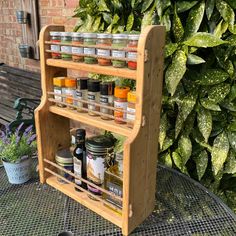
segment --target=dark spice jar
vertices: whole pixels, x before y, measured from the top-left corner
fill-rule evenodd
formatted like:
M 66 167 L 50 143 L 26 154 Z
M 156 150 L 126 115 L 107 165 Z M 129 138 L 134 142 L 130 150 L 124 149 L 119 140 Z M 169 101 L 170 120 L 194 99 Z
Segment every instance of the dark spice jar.
M 106 136 L 102 135 L 98 136 L 95 136 L 90 139 L 86 140 L 85 147 L 86 145 L 86 149 L 87 155 L 86 153 L 87 173 L 87 179 L 98 186 L 102 186 L 104 182 L 104 174 L 106 169 L 110 166 L 113 161 L 114 157 L 113 158 L 114 141 L 110 138 Z M 92 193 L 96 195 L 102 195 L 101 191 L 89 185 L 87 186 L 88 190 Z
M 98 112 L 99 110 L 99 106 L 96 106 L 96 103 L 99 104 L 100 92 L 100 81 L 98 80 L 94 80 L 90 79 L 89 81 L 88 79 L 88 85 L 87 83 L 88 89 L 88 102 L 91 102 L 88 105 L 88 114 L 92 116 L 97 116 L 97 114 L 93 112 L 95 111 Z

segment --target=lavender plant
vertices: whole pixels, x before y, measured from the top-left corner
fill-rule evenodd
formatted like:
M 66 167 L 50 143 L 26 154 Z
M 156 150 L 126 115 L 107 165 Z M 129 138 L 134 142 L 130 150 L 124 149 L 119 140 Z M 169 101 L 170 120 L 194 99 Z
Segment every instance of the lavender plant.
M 30 126 L 25 129 L 23 133 L 22 129 L 24 124 L 22 122 L 13 133 L 10 131 L 8 126 L 5 126 L 5 127 L 4 131 L 0 131 L 0 159 L 7 162 L 16 163 L 21 161 L 23 157 L 28 156 L 26 157 L 31 157 L 36 151 L 36 136 L 32 131 L 33 126 Z

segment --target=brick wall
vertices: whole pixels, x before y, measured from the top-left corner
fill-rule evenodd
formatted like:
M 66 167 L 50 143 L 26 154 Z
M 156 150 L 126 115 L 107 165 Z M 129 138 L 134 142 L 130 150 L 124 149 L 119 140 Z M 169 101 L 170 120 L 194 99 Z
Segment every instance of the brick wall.
M 17 23 L 16 18 L 16 10 L 21 10 L 21 0 L 0 0 L 0 61 L 8 65 L 28 70 L 33 71 L 39 72 L 39 61 L 30 59 L 21 58 L 19 52 L 18 48 L 18 44 L 22 43 L 22 36 L 21 25 Z M 38 0 L 39 8 L 40 28 L 47 24 L 64 24 L 67 31 L 71 31 L 76 23 L 76 19 L 71 19 L 74 10 L 78 4 L 79 0 Z

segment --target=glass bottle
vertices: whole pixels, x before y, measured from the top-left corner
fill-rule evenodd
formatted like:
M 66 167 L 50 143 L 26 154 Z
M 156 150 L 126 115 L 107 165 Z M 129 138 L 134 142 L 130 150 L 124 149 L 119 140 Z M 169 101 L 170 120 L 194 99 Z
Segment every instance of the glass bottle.
M 87 91 L 88 93 L 87 86 L 88 78 L 84 77 L 80 77 L 82 78 L 77 78 L 77 88 L 75 94 L 75 98 L 81 100 L 79 99 L 83 100 L 87 100 Z M 87 103 L 81 102 L 77 100 L 75 100 L 74 103 L 75 106 L 77 106 L 77 111 L 81 112 L 85 112 L 86 111 L 82 109 L 84 108 L 87 108 Z
M 65 82 L 65 96 L 66 94 L 65 102 L 70 105 L 73 105 L 74 101 L 73 103 L 74 100 L 73 97 L 74 99 L 76 88 L 76 79 L 70 77 L 66 77 Z M 66 106 L 71 109 L 75 109 L 75 108 L 71 106 Z
M 55 92 L 54 98 L 57 102 L 56 103 L 57 106 L 61 107 L 65 107 L 66 106 L 62 104 L 63 100 L 64 100 L 62 96 L 59 95 L 64 95 L 65 93 L 65 77 L 54 77 L 53 80 L 54 90 L 54 94 Z
M 137 48 L 138 46 L 138 42 L 140 35 L 138 34 L 133 34 L 128 36 L 128 45 L 126 45 L 130 48 Z M 135 51 L 128 51 L 127 56 L 127 58 L 132 59 L 137 59 L 137 52 Z M 138 69 L 137 68 L 137 62 L 135 61 L 128 61 L 128 68 L 134 70 Z
M 96 33 L 85 33 L 83 34 L 84 38 L 84 46 L 85 44 L 84 51 L 84 62 L 87 64 L 95 64 L 97 63 L 97 59 L 93 57 L 85 56 L 88 55 L 96 55 L 96 52 L 95 47 L 86 47 L 87 44 L 89 46 L 96 45 L 96 41 L 97 35 Z
M 83 47 L 73 47 L 74 44 L 74 46 L 78 45 L 82 45 L 83 43 L 83 34 L 81 33 L 75 32 L 73 33 L 72 34 L 72 54 L 83 54 L 84 52 L 84 51 Z M 72 55 L 72 60 L 75 62 L 82 62 L 84 59 L 84 57 L 82 56 Z
M 85 145 L 85 141 L 86 131 L 83 129 L 77 129 L 75 139 L 76 137 L 76 146 L 73 153 L 74 171 L 75 176 L 85 179 L 87 178 L 86 173 L 86 161 L 85 150 L 86 152 Z M 87 189 L 87 184 L 78 179 L 75 178 L 75 184 L 85 189 Z M 82 191 L 77 188 L 75 188 L 75 190 L 80 191 Z
M 99 105 L 98 107 L 95 103 L 99 104 L 100 98 L 100 81 L 96 80 L 88 80 L 88 102 L 94 103 L 92 104 L 88 104 L 88 114 L 92 116 L 98 116 L 97 114 L 92 111 L 100 112 L 99 111 Z
M 51 53 L 53 59 L 59 59 L 61 58 L 61 54 L 57 52 L 61 51 L 60 50 L 60 45 L 56 45 L 52 44 L 51 45 L 50 47 L 51 51 L 56 51 Z M 50 32 L 50 38 L 51 42 L 58 43 L 62 42 L 61 41 L 61 33 L 59 32 L 52 32 L 54 31 Z
M 132 128 L 134 124 L 135 119 L 136 107 L 135 109 L 136 105 L 136 92 L 134 91 L 130 91 L 128 94 L 127 99 L 128 103 L 127 108 L 127 126 L 130 128 Z
M 68 61 L 72 60 L 72 54 L 71 56 L 72 50 L 72 46 L 70 45 L 64 45 L 62 46 L 61 47 L 62 55 L 62 59 L 64 60 L 68 60 Z M 71 34 L 70 32 L 61 32 L 61 43 L 70 44 L 72 43 L 72 39 Z M 66 54 L 69 53 L 71 54 Z

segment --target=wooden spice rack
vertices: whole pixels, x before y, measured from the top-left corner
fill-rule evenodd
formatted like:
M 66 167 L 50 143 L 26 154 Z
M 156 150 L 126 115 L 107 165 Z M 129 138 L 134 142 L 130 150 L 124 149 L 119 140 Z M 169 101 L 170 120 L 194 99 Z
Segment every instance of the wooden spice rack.
M 111 66 L 106 66 L 92 65 L 58 59 L 51 59 L 49 36 L 49 31 L 65 31 L 63 26 L 48 25 L 42 29 L 40 35 L 40 45 L 42 84 L 42 96 L 41 103 L 35 112 L 35 116 L 38 148 L 40 179 L 41 183 L 47 183 L 118 226 L 122 229 L 122 234 L 127 235 L 146 219 L 153 210 L 155 205 L 156 177 L 156 168 L 158 152 L 158 140 L 162 92 L 163 70 L 163 62 L 164 58 L 163 54 L 165 39 L 165 29 L 161 26 L 148 26 L 141 34 L 138 45 L 137 69 L 136 71 L 125 68 L 115 68 Z M 63 179 L 63 177 L 57 174 L 57 169 L 63 169 L 66 174 L 67 171 L 55 163 L 55 153 L 60 148 L 68 148 L 70 145 L 70 119 L 72 119 L 86 124 L 116 133 L 121 134 L 127 137 L 124 147 L 123 174 L 123 199 L 101 188 L 100 190 L 114 197 L 122 202 L 122 214 L 117 213 L 111 209 L 104 205 L 105 200 L 97 197 L 97 201 L 90 199 L 86 190 L 82 189 L 82 192 L 74 191 L 78 186 L 71 182 L 67 184 L 58 183 L 57 177 Z M 55 101 L 51 98 L 53 94 L 53 77 L 67 75 L 67 69 L 79 70 L 101 74 L 122 77 L 136 80 L 136 92 L 137 96 L 136 109 L 136 118 L 132 130 L 125 125 L 117 124 L 112 120 L 103 120 L 99 117 L 94 117 L 90 116 L 86 113 L 80 113 L 75 110 L 67 108 L 62 108 L 55 105 Z M 68 172 L 71 176 L 75 177 L 73 173 Z M 86 180 L 76 177 L 86 183 Z M 64 181 L 69 182 L 66 178 Z

